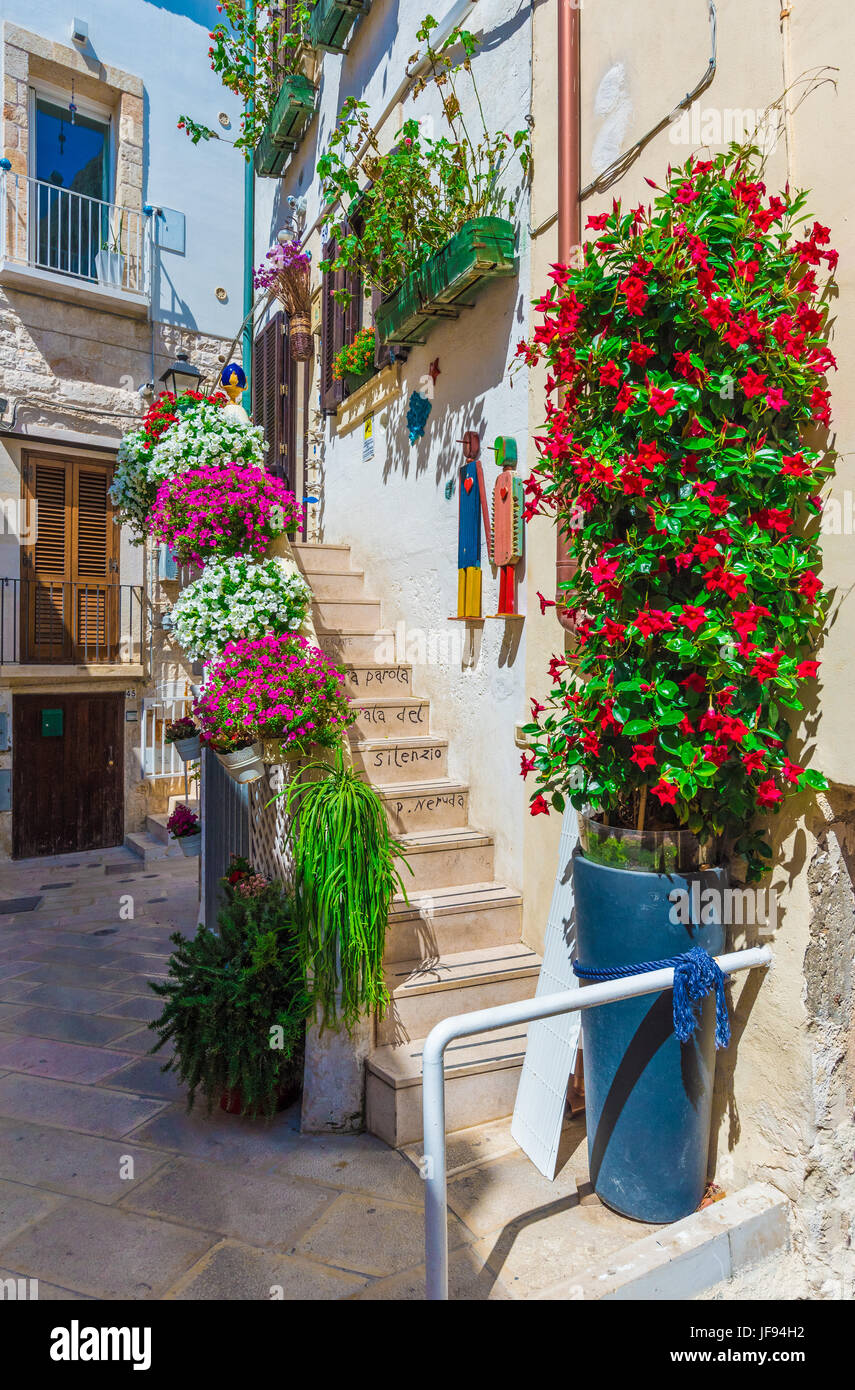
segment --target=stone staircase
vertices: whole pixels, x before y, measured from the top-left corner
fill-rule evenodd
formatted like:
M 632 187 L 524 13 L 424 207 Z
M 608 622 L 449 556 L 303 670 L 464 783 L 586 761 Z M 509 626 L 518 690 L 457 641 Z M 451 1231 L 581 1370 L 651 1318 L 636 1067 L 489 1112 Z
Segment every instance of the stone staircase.
M 169 857 L 174 858 L 183 857 L 178 843 L 171 837 L 167 828 L 168 819 L 177 804 L 185 804 L 198 813 L 199 805 L 196 799 L 170 794 L 166 811 L 147 814 L 145 827 L 139 831 L 126 833 L 124 844 L 147 864 Z
M 297 559 L 315 595 L 314 614 L 318 638 L 328 656 L 346 668 L 348 693 L 359 716 L 350 733 L 354 763 L 384 799 L 391 830 L 401 840 L 414 875 L 405 874 L 408 900 L 395 898 L 389 914 L 384 969 L 393 1004 L 384 1020 L 378 1022 L 374 1048 L 367 1061 L 366 1093 L 367 1127 L 395 1148 L 421 1139 L 421 1060 L 424 1038 L 444 1017 L 533 996 L 541 959 L 521 942 L 521 896 L 495 879 L 493 837 L 469 824 L 469 787 L 448 775 L 448 739 L 431 732 L 429 702 L 412 691 L 413 669 L 407 664 L 383 664 L 377 655 L 389 650 L 394 634 L 381 627 L 381 601 L 366 596 L 364 574 L 351 567 L 349 546 L 297 544 Z M 451 1131 L 507 1116 L 513 1108 L 527 1034 L 523 1026 L 464 1040 L 448 1049 L 446 1072 L 447 1129 Z

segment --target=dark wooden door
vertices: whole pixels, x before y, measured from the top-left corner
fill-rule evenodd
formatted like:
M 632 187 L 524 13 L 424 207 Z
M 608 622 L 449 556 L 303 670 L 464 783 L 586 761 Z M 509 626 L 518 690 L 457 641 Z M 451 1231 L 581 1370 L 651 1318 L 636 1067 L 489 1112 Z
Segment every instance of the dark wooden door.
M 13 856 L 17 858 L 89 850 L 122 844 L 124 836 L 123 794 L 124 774 L 124 693 L 62 694 L 46 693 L 13 696 Z

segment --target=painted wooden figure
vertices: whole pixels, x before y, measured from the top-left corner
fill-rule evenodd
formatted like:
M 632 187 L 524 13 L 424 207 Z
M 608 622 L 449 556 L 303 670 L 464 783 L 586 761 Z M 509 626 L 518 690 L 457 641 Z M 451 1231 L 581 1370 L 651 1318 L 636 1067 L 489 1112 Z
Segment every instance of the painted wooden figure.
M 499 436 L 494 443 L 495 462 L 502 469 L 493 489 L 493 510 L 492 543 L 490 549 L 491 560 L 500 570 L 500 585 L 497 617 L 517 617 L 515 568 L 523 556 L 523 515 L 524 493 L 522 481 L 516 474 L 517 459 L 517 444 L 515 438 Z
M 491 543 L 491 528 L 482 465 L 480 459 L 480 438 L 476 431 L 467 431 L 462 440 L 464 459 L 459 476 L 458 608 L 457 620 L 481 619 L 481 527 L 482 521 L 489 551 Z

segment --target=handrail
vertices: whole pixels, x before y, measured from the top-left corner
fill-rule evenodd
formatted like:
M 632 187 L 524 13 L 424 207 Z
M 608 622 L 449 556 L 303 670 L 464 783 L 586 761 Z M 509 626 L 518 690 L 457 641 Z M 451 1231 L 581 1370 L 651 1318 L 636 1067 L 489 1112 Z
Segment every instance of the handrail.
M 422 1169 L 426 1183 L 425 1212 L 426 1299 L 433 1301 L 448 1300 L 448 1255 L 444 1053 L 449 1043 L 458 1038 L 491 1031 L 507 1026 L 555 1016 L 624 999 L 662 991 L 673 986 L 674 969 L 668 968 L 652 972 L 640 973 L 620 980 L 591 985 L 450 1017 L 437 1024 L 428 1035 L 423 1050 L 423 1113 L 424 1151 Z M 758 967 L 769 968 L 773 959 L 770 946 L 745 949 L 716 957 L 718 965 L 725 974 Z

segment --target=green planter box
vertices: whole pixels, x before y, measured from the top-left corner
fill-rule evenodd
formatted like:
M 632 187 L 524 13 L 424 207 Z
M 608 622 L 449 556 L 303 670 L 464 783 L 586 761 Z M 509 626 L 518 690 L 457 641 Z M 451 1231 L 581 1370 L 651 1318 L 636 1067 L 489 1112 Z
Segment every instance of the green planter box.
M 254 170 L 259 176 L 276 177 L 281 173 L 291 153 L 298 145 L 314 113 L 316 93 L 313 85 L 304 74 L 294 74 L 284 80 L 272 112 L 254 153 Z
M 326 51 L 339 53 L 345 51 L 345 42 L 356 19 L 359 15 L 367 13 L 370 8 L 371 0 L 317 0 L 309 20 L 308 37 L 311 46 Z
M 478 218 L 467 222 L 443 248 L 435 253 L 420 267 L 409 275 L 399 288 L 378 307 L 375 316 L 375 328 L 380 344 L 408 344 L 423 343 L 436 322 L 443 318 L 457 318 L 462 307 L 470 307 L 478 293 L 493 279 L 515 275 L 514 230 L 510 221 L 498 218 Z

